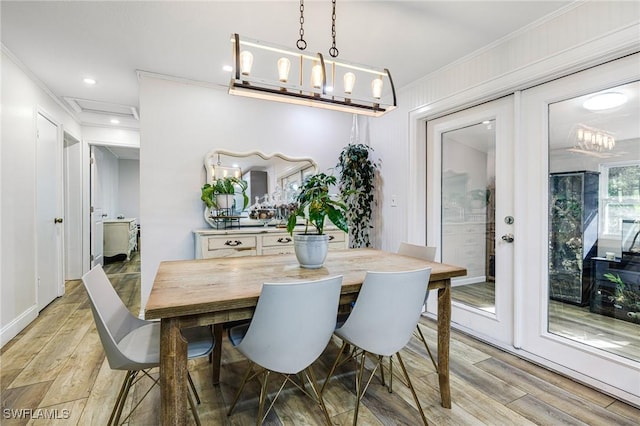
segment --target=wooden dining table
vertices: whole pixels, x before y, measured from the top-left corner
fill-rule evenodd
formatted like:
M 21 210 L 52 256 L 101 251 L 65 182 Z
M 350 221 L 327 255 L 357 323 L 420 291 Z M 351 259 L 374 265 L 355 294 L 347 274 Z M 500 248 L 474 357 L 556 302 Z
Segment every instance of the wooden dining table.
M 145 310 L 146 319 L 161 319 L 160 373 L 162 425 L 185 425 L 187 412 L 187 344 L 179 329 L 194 326 L 213 325 L 216 342 L 212 359 L 214 384 L 219 383 L 223 324 L 234 321 L 251 318 L 264 282 L 289 282 L 313 280 L 339 275 L 343 276 L 340 304 L 346 307 L 355 301 L 367 271 L 377 271 L 388 272 L 419 269 L 430 265 L 432 271 L 428 285 L 429 289 L 438 290 L 437 316 L 439 388 L 443 407 L 451 408 L 449 377 L 449 350 L 451 307 L 451 278 L 466 275 L 465 268 L 413 258 L 374 249 L 347 249 L 330 251 L 322 268 L 316 269 L 302 269 L 293 254 L 175 261 L 163 261 L 159 266 Z

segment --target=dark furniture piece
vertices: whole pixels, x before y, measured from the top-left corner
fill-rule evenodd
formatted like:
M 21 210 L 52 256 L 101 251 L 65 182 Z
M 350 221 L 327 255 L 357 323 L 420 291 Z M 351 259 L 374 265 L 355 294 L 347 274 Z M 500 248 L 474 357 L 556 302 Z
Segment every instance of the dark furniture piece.
M 597 255 L 598 223 L 598 187 L 599 173 L 586 171 L 554 173 L 550 174 L 549 208 L 549 275 L 550 295 L 551 299 L 583 306 L 589 304 L 592 283 L 591 258 Z
M 640 323 L 640 253 L 623 252 L 623 257 L 615 260 L 609 260 L 597 257 L 593 259 L 594 267 L 594 284 L 591 297 L 590 312 L 611 316 L 618 319 L 635 323 Z M 619 282 L 612 281 L 605 274 L 614 278 L 620 278 Z

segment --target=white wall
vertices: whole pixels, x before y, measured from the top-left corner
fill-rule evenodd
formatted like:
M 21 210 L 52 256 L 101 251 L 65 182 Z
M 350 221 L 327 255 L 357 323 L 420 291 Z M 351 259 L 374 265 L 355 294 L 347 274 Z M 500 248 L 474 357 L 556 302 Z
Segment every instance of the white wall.
M 228 95 L 225 88 L 213 88 L 163 79 L 153 75 L 142 73 L 140 79 L 140 133 L 141 137 L 140 180 L 140 225 L 145 249 L 141 252 L 142 282 L 142 308 L 145 305 L 160 261 L 175 259 L 189 259 L 194 257 L 194 241 L 192 230 L 209 226 L 204 221 L 200 190 L 205 181 L 204 155 L 215 148 L 242 151 L 260 150 L 266 153 L 279 152 L 296 157 L 313 157 L 322 172 L 336 165 L 341 148 L 348 143 L 352 120 L 349 114 Z
M 2 209 L 0 213 L 1 250 L 0 263 L 0 292 L 1 298 L 0 329 L 1 336 L 0 345 L 3 345 L 37 316 L 36 286 L 36 206 L 35 202 L 36 176 L 36 116 L 38 109 L 44 111 L 66 131 L 80 140 L 81 129 L 68 112 L 42 89 L 14 58 L 12 54 L 2 45 L 1 72 L 1 84 L 2 88 L 1 107 L 2 111 L 0 156 L 1 166 L 0 194 Z M 62 130 L 58 133 L 62 138 Z
M 118 179 L 117 202 L 118 206 L 117 213 L 129 218 L 139 218 L 140 176 L 139 160 L 123 159 L 118 159 L 118 168 L 119 172 Z
M 398 91 L 398 109 L 378 119 L 371 120 L 371 142 L 377 155 L 383 159 L 382 173 L 384 181 L 381 198 L 380 215 L 381 248 L 394 251 L 402 240 L 425 241 L 425 197 L 426 190 L 424 148 L 425 123 L 416 121 L 416 117 L 434 117 L 502 96 L 527 87 L 637 51 L 639 43 L 638 36 L 639 28 L 640 2 L 576 2 L 545 19 L 530 25 L 494 44 L 490 45 L 435 72 Z M 391 195 L 395 195 L 398 207 L 390 207 Z

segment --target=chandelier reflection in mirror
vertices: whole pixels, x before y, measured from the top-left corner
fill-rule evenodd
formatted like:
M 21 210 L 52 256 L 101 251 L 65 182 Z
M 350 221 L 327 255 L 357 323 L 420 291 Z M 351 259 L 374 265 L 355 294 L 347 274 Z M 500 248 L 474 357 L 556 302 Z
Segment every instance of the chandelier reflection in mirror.
M 220 155 L 218 155 L 217 163 L 212 167 L 212 180 L 215 181 L 229 177 L 230 178 L 236 178 L 240 179 L 242 176 L 242 170 L 238 165 L 234 164 L 230 166 L 228 165 L 222 165 L 220 158 Z
M 576 126 L 574 137 L 574 149 L 591 152 L 604 152 L 613 150 L 615 146 L 615 138 L 611 133 L 598 129 L 580 124 Z
M 392 78 L 388 69 L 370 67 L 327 58 L 320 53 L 311 55 L 260 41 L 249 39 L 233 34 L 231 38 L 234 69 L 229 88 L 230 94 L 322 108 L 370 116 L 380 116 L 396 108 L 396 96 Z

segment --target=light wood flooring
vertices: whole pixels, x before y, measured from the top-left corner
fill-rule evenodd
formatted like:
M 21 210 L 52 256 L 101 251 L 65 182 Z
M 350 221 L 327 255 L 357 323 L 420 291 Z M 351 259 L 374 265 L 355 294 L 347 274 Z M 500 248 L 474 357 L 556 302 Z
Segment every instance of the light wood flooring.
M 596 313 L 590 312 L 589 306 L 578 306 L 568 303 L 553 300 L 549 301 L 549 331 L 553 333 L 583 344 L 595 347 L 635 361 L 640 361 L 640 325 L 635 323 Z M 453 300 L 490 312 L 495 312 L 495 282 L 486 282 L 455 287 L 451 290 Z
M 452 335 L 451 354 L 452 409 L 442 409 L 437 388 L 437 376 L 420 343 L 413 338 L 403 354 L 430 425 L 560 425 L 637 425 L 640 411 L 613 398 L 454 331 Z M 110 370 L 97 335 L 84 289 L 79 281 L 67 282 L 66 294 L 42 311 L 40 317 L 3 348 L 0 357 L 2 414 L 1 425 L 34 424 L 75 425 L 105 425 L 124 376 L 123 372 Z M 210 367 L 206 359 L 190 361 L 190 369 L 203 400 L 198 409 L 203 425 L 255 425 L 258 389 L 255 383 L 246 389 L 233 415 L 226 417 L 226 408 L 233 397 L 247 362 L 224 338 L 223 351 L 221 385 L 211 386 Z M 394 380 L 394 393 L 389 393 L 380 384 L 378 375 L 373 381 L 362 402 L 359 425 L 420 425 L 410 393 L 399 379 Z M 290 389 L 281 395 L 265 423 L 269 425 L 310 425 L 323 424 L 320 410 L 298 391 Z M 354 404 L 352 365 L 347 364 L 337 372 L 325 391 L 325 401 L 334 425 L 351 424 Z M 134 255 L 132 261 L 105 266 L 115 288 L 134 314 L 138 313 L 140 284 L 138 258 Z M 128 425 L 158 425 L 159 389 L 155 387 L 129 421 Z M 38 409 L 39 407 L 69 419 L 27 421 L 6 418 L 9 409 Z M 317 378 L 324 377 L 339 348 L 334 341 L 314 366 Z M 425 318 L 420 324 L 428 339 L 436 343 L 436 325 Z M 129 400 L 139 400 L 147 381 L 136 385 Z M 270 388 L 273 392 L 278 385 L 274 382 Z

